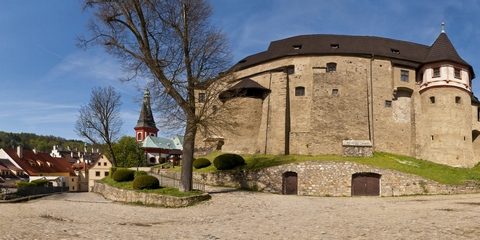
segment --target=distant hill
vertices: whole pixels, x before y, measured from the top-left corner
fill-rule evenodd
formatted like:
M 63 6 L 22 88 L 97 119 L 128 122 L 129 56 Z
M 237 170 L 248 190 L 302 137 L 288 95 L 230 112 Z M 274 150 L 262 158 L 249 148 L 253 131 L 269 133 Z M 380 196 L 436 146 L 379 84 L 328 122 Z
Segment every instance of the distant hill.
M 84 146 L 84 142 L 77 140 L 68 140 L 60 137 L 50 136 L 37 135 L 32 133 L 12 133 L 0 131 L 0 148 L 4 148 L 9 149 L 15 148 L 20 145 L 26 150 L 31 150 L 35 148 L 40 152 L 51 152 L 54 145 L 61 145 L 65 149 L 68 147 L 73 150 L 77 149 L 83 151 Z

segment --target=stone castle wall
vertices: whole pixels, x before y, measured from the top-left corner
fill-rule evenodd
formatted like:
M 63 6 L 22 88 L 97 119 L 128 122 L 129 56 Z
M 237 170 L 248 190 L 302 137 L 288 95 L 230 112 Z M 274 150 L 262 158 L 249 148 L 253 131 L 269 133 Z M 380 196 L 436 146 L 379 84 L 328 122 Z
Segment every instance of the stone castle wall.
M 255 189 L 259 191 L 279 194 L 283 194 L 283 174 L 287 172 L 294 172 L 298 174 L 298 195 L 313 196 L 352 196 L 352 175 L 356 173 L 375 173 L 381 175 L 380 182 L 380 196 L 392 196 L 432 194 L 451 194 L 480 193 L 480 188 L 477 182 L 466 183 L 465 185 L 451 185 L 438 183 L 416 175 L 404 173 L 392 170 L 384 169 L 351 162 L 339 162 L 312 161 L 300 163 L 289 164 L 257 170 L 228 172 L 206 173 L 193 173 L 193 181 L 209 185 L 213 185 Z M 161 172 L 168 175 L 168 170 L 158 169 L 154 169 L 157 173 Z
M 222 151 L 243 154 L 259 153 L 264 154 L 342 154 L 342 140 L 371 140 L 372 150 L 410 156 L 453 166 L 472 167 L 478 160 L 475 156 L 480 153 L 480 137 L 480 127 L 477 116 L 478 106 L 472 108 L 469 93 L 449 87 L 427 90 L 421 94 L 415 69 L 407 67 L 393 65 L 389 59 L 379 58 L 330 55 L 332 56 L 291 56 L 267 62 L 236 72 L 236 79 L 250 78 L 272 92 L 264 99 L 253 98 L 235 99 L 226 102 L 233 105 L 237 104 L 241 110 L 231 113 L 232 126 L 241 134 L 232 134 L 227 131 L 220 131 L 211 134 L 225 137 Z M 451 106 L 430 106 L 429 99 L 430 94 L 435 94 L 440 102 L 447 98 L 454 103 Z M 295 96 L 295 87 L 305 87 L 305 96 Z M 326 72 L 326 64 L 337 63 L 335 72 Z M 401 71 L 408 71 L 409 81 L 401 81 Z M 455 96 L 460 96 L 463 104 L 455 105 Z M 436 143 L 431 141 L 431 135 L 437 136 Z M 277 70 L 285 66 L 284 72 Z M 198 141 L 201 146 L 203 141 Z

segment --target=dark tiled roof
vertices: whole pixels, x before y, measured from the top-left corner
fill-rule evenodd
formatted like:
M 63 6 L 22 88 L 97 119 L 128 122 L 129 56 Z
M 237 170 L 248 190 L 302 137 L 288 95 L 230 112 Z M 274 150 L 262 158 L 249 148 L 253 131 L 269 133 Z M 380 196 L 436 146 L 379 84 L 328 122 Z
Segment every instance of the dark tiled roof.
M 409 42 L 386 38 L 366 36 L 330 35 L 326 34 L 306 35 L 297 36 L 271 42 L 267 51 L 251 55 L 243 59 L 236 64 L 232 69 L 240 70 L 265 62 L 289 56 L 302 55 L 334 55 L 357 56 L 363 56 L 367 57 L 371 56 L 388 58 L 395 64 L 417 68 L 431 60 L 448 60 L 468 66 L 473 74 L 473 70 L 470 65 L 460 58 L 445 33 L 441 33 L 434 45 L 430 46 Z
M 156 126 L 151 108 L 149 98 L 150 98 L 148 89 L 146 90 L 144 94 L 144 99 L 139 118 L 137 122 L 137 124 L 134 129 L 142 128 L 146 127 L 149 128 L 158 129 Z
M 445 33 L 441 33 L 434 43 L 431 47 L 427 55 L 423 61 L 423 64 L 432 63 L 432 62 L 449 61 L 457 63 L 463 65 L 468 66 L 473 73 L 473 68 L 464 60 L 458 54 L 448 37 Z

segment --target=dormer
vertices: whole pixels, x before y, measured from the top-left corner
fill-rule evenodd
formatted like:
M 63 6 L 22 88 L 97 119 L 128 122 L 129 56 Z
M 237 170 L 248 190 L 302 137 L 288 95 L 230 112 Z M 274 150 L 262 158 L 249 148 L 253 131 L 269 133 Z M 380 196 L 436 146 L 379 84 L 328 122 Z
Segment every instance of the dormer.
M 466 91 L 471 92 L 471 80 L 475 77 L 474 75 L 473 68 L 465 61 L 460 57 L 444 31 L 443 29 L 442 32 L 431 47 L 426 57 L 420 67 L 418 73 L 418 84 L 420 84 L 420 93 L 432 87 L 455 87 Z

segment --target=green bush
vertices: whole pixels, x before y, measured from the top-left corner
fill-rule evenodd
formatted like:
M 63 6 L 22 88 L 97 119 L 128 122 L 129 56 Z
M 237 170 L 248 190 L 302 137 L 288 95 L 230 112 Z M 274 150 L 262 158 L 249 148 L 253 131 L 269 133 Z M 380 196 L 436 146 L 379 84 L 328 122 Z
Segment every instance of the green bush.
M 109 172 L 109 177 L 112 177 L 115 172 L 117 169 L 117 167 L 110 167 Z
M 38 180 L 34 180 L 30 182 L 33 186 L 48 186 L 49 181 L 48 180 L 40 179 L 36 179 Z
M 207 167 L 211 165 L 211 163 L 208 159 L 204 158 L 199 158 L 194 160 L 193 165 L 195 169 L 199 169 Z
M 139 171 L 135 171 L 134 176 L 134 178 L 137 178 L 138 176 L 147 175 L 149 174 L 145 171 L 141 170 Z
M 215 167 L 219 170 L 229 170 L 234 168 L 245 164 L 245 160 L 241 156 L 236 154 L 227 153 L 218 156 L 214 159 L 213 163 Z
M 160 187 L 159 185 L 159 181 L 156 177 L 148 175 L 142 175 L 137 177 L 133 180 L 133 181 L 132 185 L 134 189 L 156 189 Z
M 113 173 L 112 178 L 114 181 L 119 182 L 132 181 L 134 178 L 134 173 L 135 171 L 133 170 L 121 168 L 117 168 L 115 172 Z
M 28 182 L 20 181 L 22 182 L 17 182 L 16 185 L 17 188 L 32 187 L 37 186 L 33 183 Z

